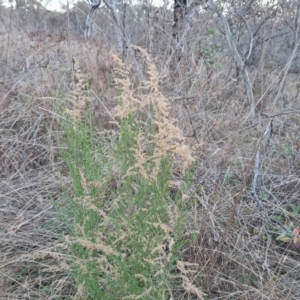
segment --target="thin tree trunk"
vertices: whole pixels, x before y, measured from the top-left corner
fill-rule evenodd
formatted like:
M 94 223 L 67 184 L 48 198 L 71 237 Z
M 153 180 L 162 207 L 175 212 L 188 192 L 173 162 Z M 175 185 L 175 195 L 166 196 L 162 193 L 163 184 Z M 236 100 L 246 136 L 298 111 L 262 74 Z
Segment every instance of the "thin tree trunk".
M 176 51 L 177 55 L 174 56 L 177 58 L 175 58 L 177 62 L 181 60 L 181 48 L 179 44 L 181 40 L 181 35 L 183 31 L 184 23 L 184 17 L 186 12 L 187 4 L 187 0 L 174 0 L 174 14 L 173 33 L 173 39 L 175 43 Z
M 218 16 L 223 24 L 225 30 L 226 38 L 234 59 L 239 70 L 242 71 L 244 78 L 246 88 L 246 92 L 247 96 L 250 106 L 250 111 L 249 115 L 251 119 L 255 119 L 255 102 L 253 93 L 252 86 L 247 68 L 238 51 L 236 46 L 233 41 L 229 25 L 227 20 L 224 14 L 215 7 L 213 0 L 209 0 L 209 5 L 213 12 L 217 13 Z

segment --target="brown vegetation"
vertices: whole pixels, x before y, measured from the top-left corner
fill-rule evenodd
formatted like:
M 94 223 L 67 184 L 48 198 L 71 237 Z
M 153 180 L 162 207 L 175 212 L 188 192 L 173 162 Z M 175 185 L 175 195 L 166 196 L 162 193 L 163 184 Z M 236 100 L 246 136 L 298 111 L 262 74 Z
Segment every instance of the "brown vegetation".
M 259 1 L 250 1 L 250 6 L 241 6 L 233 0 L 234 4 L 225 16 L 232 39 L 243 63 L 238 65 L 226 38 L 226 31 L 217 7 L 214 12 L 195 6 L 186 12 L 186 20 L 175 46 L 172 37 L 172 12 L 165 6 L 161 8 L 138 5 L 127 9 L 127 40 L 147 50 L 159 70 L 160 91 L 171 108 L 170 118 L 174 118 L 186 138 L 196 160 L 196 172 L 192 189 L 195 200 L 178 269 L 185 274 L 187 290 L 178 292 L 178 299 L 196 299 L 197 293 L 189 292 L 189 284 L 196 286 L 210 299 L 299 299 L 300 259 L 300 143 L 299 56 L 299 5 L 296 1 L 268 3 L 269 7 L 262 6 Z M 86 41 L 79 25 L 83 26 L 86 17 L 73 8 L 70 13 L 70 26 L 66 21 L 67 13 L 53 13 L 42 9 L 8 9 L 1 6 L 0 61 L 0 299 L 67 299 L 75 297 L 74 283 L 69 274 L 68 258 L 63 253 L 60 237 L 69 235 L 54 206 L 62 201 L 62 189 L 68 189 L 69 179 L 61 155 L 61 100 L 71 93 L 74 79 L 72 57 L 76 58 L 81 71 L 88 81 L 95 126 L 112 129 L 114 99 L 117 93 L 113 70 L 115 66 L 110 53 L 121 57 L 121 50 L 111 29 L 113 22 L 106 7 L 95 13 L 93 18 L 95 22 L 93 36 Z M 130 76 L 135 88 L 141 87 L 145 81 L 145 65 L 138 47 L 129 48 L 125 63 L 130 67 Z M 248 101 L 243 68 L 247 70 L 254 103 Z M 181 180 L 175 165 L 172 183 L 176 190 L 176 182 Z M 176 58 L 180 50 L 180 61 Z M 35 18 L 41 21 L 30 22 Z

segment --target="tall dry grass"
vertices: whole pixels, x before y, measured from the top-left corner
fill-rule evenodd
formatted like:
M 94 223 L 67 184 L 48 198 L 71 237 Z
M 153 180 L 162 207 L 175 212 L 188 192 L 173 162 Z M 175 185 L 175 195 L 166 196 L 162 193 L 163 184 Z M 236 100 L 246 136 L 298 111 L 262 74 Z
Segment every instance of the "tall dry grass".
M 289 73 L 283 112 L 273 102 L 282 65 L 270 66 L 271 60 L 267 53 L 258 63 L 249 69 L 255 98 L 258 103 L 255 123 L 248 121 L 249 109 L 243 85 L 235 75 L 234 64 L 224 49 L 217 49 L 215 45 L 221 37 L 206 32 L 213 27 L 214 20 L 207 15 L 196 24 L 205 40 L 200 42 L 193 38 L 197 35 L 191 32 L 190 44 L 181 60 L 171 71 L 169 58 L 171 43 L 166 39 L 160 39 L 152 53 L 162 79 L 160 91 L 172 108 L 171 117 L 175 119 L 196 159 L 196 172 L 188 196 L 193 199 L 193 205 L 189 212 L 188 229 L 182 235 L 184 242 L 179 252 L 180 257 L 176 272 L 183 274 L 188 280 L 181 279 L 185 288 L 173 292 L 175 299 L 192 299 L 198 295 L 191 292 L 194 286 L 205 293 L 208 299 L 299 299 L 299 293 L 299 161 L 299 77 Z M 61 156 L 62 147 L 58 140 L 62 137 L 61 119 L 59 115 L 60 99 L 66 98 L 72 89 L 73 76 L 68 43 L 63 37 L 47 36 L 40 33 L 29 36 L 25 32 L 7 31 L 6 35 L 1 35 L 1 87 L 0 91 L 1 111 L 1 150 L 0 155 L 1 177 L 1 219 L 1 259 L 0 294 L 3 299 L 65 299 L 80 295 L 80 285 L 76 287 L 74 279 L 70 275 L 69 257 L 61 242 L 61 237 L 69 234 L 69 230 L 53 207 L 62 202 L 63 189 L 70 190 L 71 182 Z M 95 125 L 116 131 L 118 127 L 110 123 L 114 120 L 112 100 L 117 94 L 111 68 L 114 64 L 96 39 L 87 43 L 75 38 L 70 44 L 72 53 L 77 58 L 84 77 L 89 81 Z M 145 66 L 139 52 L 133 50 L 128 58 L 134 88 L 142 85 L 145 79 L 143 71 Z M 172 167 L 172 180 L 169 189 L 175 193 L 182 179 L 180 158 Z M 253 194 L 253 179 L 257 176 L 256 192 L 263 207 L 262 211 Z M 209 57 L 201 55 L 206 44 L 212 45 L 210 50 L 215 49 Z M 118 175 L 108 182 L 111 190 L 118 186 Z M 168 35 L 169 25 L 164 28 L 156 23 L 163 37 Z M 104 137 L 105 142 L 112 141 L 107 130 Z M 42 67 L 41 62 L 50 57 L 48 66 Z M 272 131 L 266 132 L 272 116 Z M 207 63 L 213 59 L 214 64 Z

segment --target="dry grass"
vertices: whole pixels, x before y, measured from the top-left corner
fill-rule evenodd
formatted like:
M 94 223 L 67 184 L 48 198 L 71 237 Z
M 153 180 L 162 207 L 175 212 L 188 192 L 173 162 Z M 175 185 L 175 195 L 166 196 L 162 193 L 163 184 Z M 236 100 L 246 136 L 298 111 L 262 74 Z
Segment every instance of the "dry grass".
M 1 182 L 0 186 L 1 192 L 1 281 L 1 299 L 29 299 L 33 298 L 48 299 L 64 292 L 67 272 L 64 267 L 64 258 L 56 249 L 59 234 L 64 231 L 53 206 L 53 202 L 59 202 L 62 185 L 67 184 L 69 180 L 60 173 L 63 169 L 57 142 L 57 119 L 54 115 L 54 110 L 46 112 L 35 100 L 28 101 L 24 106 L 15 100 L 1 111 Z M 51 106 L 51 100 L 46 100 L 48 105 Z
M 115 55 L 113 59 L 117 66 L 114 70 L 116 85 L 119 91 L 116 98 L 117 104 L 113 112 L 118 131 L 108 131 L 112 142 L 108 144 L 104 142 L 104 132 L 95 132 L 90 120 L 88 110 L 90 98 L 86 96 L 85 82 L 82 74 L 75 60 L 74 67 L 74 83 L 72 92 L 67 99 L 71 107 L 65 109 L 64 131 L 66 148 L 63 153 L 71 179 L 71 188 L 66 198 L 64 211 L 65 223 L 69 225 L 70 237 L 65 241 L 69 251 L 75 258 L 70 262 L 77 285 L 76 298 L 127 299 L 163 299 L 174 294 L 173 288 L 179 286 L 188 293 L 198 295 L 199 299 L 203 299 L 203 294 L 199 288 L 191 283 L 185 271 L 180 267 L 176 268 L 176 260 L 181 267 L 185 262 L 178 261 L 178 251 L 182 241 L 182 235 L 185 228 L 190 205 L 189 188 L 191 181 L 186 177 L 171 195 L 169 188 L 171 169 L 175 169 L 173 162 L 176 157 L 176 171 L 187 177 L 187 171 L 194 159 L 180 132 L 169 117 L 169 106 L 165 97 L 159 91 L 159 78 L 156 68 L 146 51 L 139 47 L 132 47 L 140 52 L 145 63 L 144 80 L 140 87 L 134 88 L 128 68 Z M 116 186 L 112 189 L 110 183 L 113 179 Z M 96 148 L 94 142 L 98 138 Z
M 175 291 L 179 299 L 194 299 L 197 295 L 193 290 L 194 286 L 199 288 L 211 299 L 299 299 L 299 244 L 291 239 L 287 242 L 275 240 L 282 232 L 291 230 L 293 237 L 293 229 L 300 225 L 300 162 L 298 77 L 290 76 L 287 90 L 285 111 L 290 113 L 274 117 L 272 134 L 269 139 L 262 138 L 270 120 L 259 115 L 254 123 L 248 120 L 249 107 L 245 97 L 243 85 L 232 81 L 231 61 L 220 53 L 215 58 L 223 67 L 208 66 L 193 54 L 182 59 L 175 72 L 164 78 L 164 85 L 159 88 L 173 108 L 172 114 L 189 142 L 190 148 L 197 159 L 196 174 L 191 191 L 194 202 L 185 236 L 186 241 L 177 268 L 182 272 L 186 290 Z M 92 92 L 95 124 L 101 123 L 104 128 L 111 128 L 113 109 L 112 99 L 115 95 L 112 77 L 113 62 L 108 59 L 107 49 L 75 39 L 71 41 L 71 50 L 65 38 L 37 34 L 30 37 L 16 32 L 1 35 L 1 49 L 0 118 L 0 167 L 1 171 L 0 192 L 1 196 L 0 209 L 0 299 L 68 299 L 80 294 L 80 286 L 74 289 L 74 281 L 69 275 L 68 259 L 59 240 L 69 232 L 53 206 L 61 202 L 62 188 L 70 185 L 58 140 L 62 133 L 59 115 L 59 99 L 72 91 L 70 52 L 77 58 L 83 72 L 90 81 Z M 256 100 L 266 93 L 258 108 L 269 114 L 278 113 L 272 102 L 276 93 L 274 83 L 278 77 L 278 70 L 272 69 L 267 75 L 259 73 L 258 68 L 251 71 L 251 78 L 255 85 Z M 258 194 L 265 210 L 260 210 L 251 193 L 251 188 L 258 142 L 260 146 L 260 187 Z M 142 71 L 144 67 L 136 53 L 129 56 L 135 87 L 143 82 Z M 175 164 L 172 182 L 175 190 L 181 178 Z M 157 65 L 165 65 L 159 56 Z M 118 184 L 117 179 L 111 183 L 112 187 Z M 49 65 L 42 65 L 49 58 Z
M 1 178 L 0 187 L 1 199 L 0 210 L 1 254 L 0 299 L 48 299 L 69 298 L 72 292 L 66 256 L 61 253 L 61 248 L 59 244 L 62 235 L 66 234 L 66 229 L 57 214 L 55 206 L 61 202 L 62 187 L 68 187 L 69 179 L 66 175 L 66 169 L 60 155 L 61 147 L 58 141 L 62 134 L 59 109 L 61 96 L 68 93 L 72 89 L 71 67 L 68 56 L 69 49 L 66 41 L 54 36 L 49 36 L 39 33 L 29 36 L 15 32 L 1 36 L 1 47 L 3 55 L 1 61 L 1 67 L 0 114 L 1 118 L 0 129 L 0 168 Z M 72 47 L 76 50 L 75 55 L 82 56 L 83 51 L 89 51 L 91 59 L 96 59 L 96 53 L 91 55 L 88 46 L 74 39 Z M 101 118 L 109 118 L 106 113 L 100 111 L 99 100 L 95 99 L 93 103 L 95 107 L 95 123 Z M 101 74 L 105 76 L 103 71 L 100 67 Z M 46 65 L 41 64 L 46 59 Z M 91 68 L 91 73 L 96 70 Z M 107 103 L 104 98 L 102 103 Z

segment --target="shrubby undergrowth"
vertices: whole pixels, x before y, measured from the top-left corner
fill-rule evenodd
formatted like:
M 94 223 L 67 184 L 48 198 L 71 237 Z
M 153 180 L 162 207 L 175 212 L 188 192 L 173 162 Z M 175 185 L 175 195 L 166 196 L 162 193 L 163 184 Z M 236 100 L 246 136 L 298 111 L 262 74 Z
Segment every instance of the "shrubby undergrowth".
M 115 83 L 119 93 L 115 110 L 116 130 L 101 131 L 101 128 L 95 128 L 88 107 L 89 100 L 84 89 L 84 79 L 75 63 L 75 75 L 77 79 L 70 97 L 66 99 L 65 119 L 63 127 L 65 135 L 64 142 L 66 149 L 63 155 L 68 167 L 72 190 L 66 194 L 66 200 L 62 209 L 65 220 L 70 229 L 70 234 L 65 241 L 73 258 L 70 262 L 77 287 L 77 299 L 171 299 L 174 293 L 179 293 L 186 289 L 202 298 L 202 292 L 190 283 L 182 268 L 183 262 L 180 261 L 180 250 L 184 243 L 183 235 L 188 223 L 188 213 L 192 203 L 192 197 L 189 193 L 191 165 L 193 158 L 177 128 L 169 117 L 167 101 L 159 91 L 159 78 L 156 69 L 146 52 L 140 48 L 135 48 L 143 54 L 147 68 L 146 73 L 147 79 L 138 91 L 133 91 L 129 73 L 125 65 L 114 56 L 118 66 L 115 70 Z M 182 179 L 176 190 L 171 190 L 170 185 L 175 157 L 183 163 L 175 166 L 182 175 Z M 109 141 L 104 137 L 109 134 Z
M 34 6 L 28 5 L 27 10 L 1 7 L 0 108 L 0 262 L 0 299 L 69 299 L 75 296 L 79 299 L 108 294 L 108 290 L 119 291 L 120 279 L 131 287 L 124 294 L 148 299 L 145 293 L 165 292 L 166 299 L 191 299 L 203 297 L 202 290 L 209 299 L 299 299 L 300 215 L 299 172 L 300 168 L 299 117 L 299 59 L 297 49 L 299 45 L 299 6 L 296 1 L 265 3 L 256 0 L 250 5 L 239 0 L 227 10 L 198 9 L 191 3 L 184 21 L 186 26 L 174 42 L 173 11 L 167 7 L 145 9 L 145 5 L 127 6 L 126 31 L 132 42 L 148 50 L 163 80 L 155 72 L 142 48 L 128 49 L 125 68 L 110 53 L 121 56 L 112 38 L 113 19 L 103 7 L 94 15 L 96 30 L 89 41 L 80 37 L 85 18 L 77 9 L 61 13 L 55 28 L 47 28 L 47 19 L 42 17 L 42 28 L 33 26 Z M 254 102 L 250 102 L 244 83 L 243 65 L 239 67 L 228 44 L 230 36 L 247 68 L 249 78 L 248 93 L 252 89 Z M 185 143 L 198 160 L 190 167 L 191 160 Z M 255 113 L 249 118 L 251 103 L 255 105 Z M 139 262 L 139 258 L 147 253 L 149 260 Z M 77 58 L 74 77 L 72 55 Z M 59 15 L 39 10 L 54 18 Z M 227 20 L 230 32 L 224 32 Z M 131 229 L 138 223 L 140 231 Z M 158 250 L 151 253 L 149 249 L 156 246 Z M 59 217 L 55 205 L 61 207 Z M 177 129 L 183 131 L 185 142 Z M 226 19 L 221 20 L 222 11 Z M 59 237 L 65 237 L 64 244 Z

